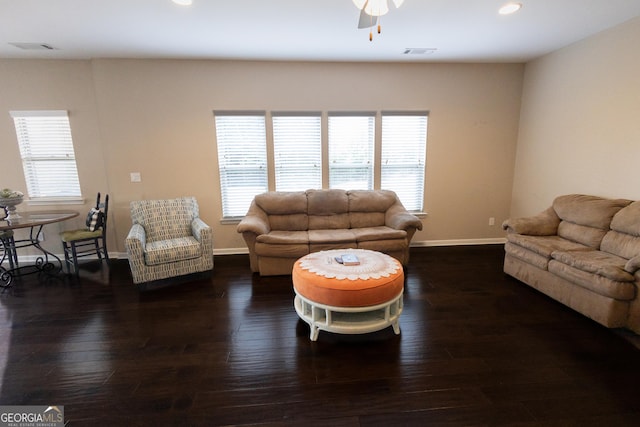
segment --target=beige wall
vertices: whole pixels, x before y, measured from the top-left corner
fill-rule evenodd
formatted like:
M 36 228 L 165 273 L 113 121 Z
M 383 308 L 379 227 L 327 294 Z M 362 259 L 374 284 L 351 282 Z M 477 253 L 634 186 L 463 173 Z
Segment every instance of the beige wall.
M 124 252 L 123 242 L 130 225 L 128 206 L 130 200 L 195 195 L 201 206 L 201 217 L 214 227 L 215 248 L 218 253 L 233 252 L 246 247 L 232 225 L 222 225 L 212 109 L 235 109 L 339 111 L 352 110 L 430 110 L 425 199 L 428 216 L 422 219 L 426 229 L 415 236 L 414 243 L 427 244 L 492 241 L 504 237 L 498 224 L 509 215 L 524 65 L 518 64 L 388 64 L 143 60 L 105 60 L 87 61 L 40 61 L 0 60 L 0 111 L 4 111 L 0 124 L 0 141 L 14 165 L 10 170 L 2 169 L 0 181 L 19 189 L 24 187 L 12 124 L 8 109 L 70 109 L 83 191 L 87 194 L 100 190 L 111 193 L 112 252 Z M 141 172 L 142 183 L 130 183 L 129 172 Z M 497 226 L 488 226 L 488 217 L 495 217 Z
M 513 193 L 512 214 L 516 216 L 529 215 L 545 209 L 558 194 L 581 193 L 640 200 L 640 180 L 638 176 L 640 155 L 640 50 L 637 45 L 640 38 L 640 18 L 636 18 L 617 27 L 531 62 L 526 65 Z

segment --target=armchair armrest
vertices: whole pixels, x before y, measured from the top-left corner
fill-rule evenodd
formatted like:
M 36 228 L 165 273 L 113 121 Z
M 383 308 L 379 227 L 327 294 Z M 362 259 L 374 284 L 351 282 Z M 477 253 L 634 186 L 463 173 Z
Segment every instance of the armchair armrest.
M 508 232 L 529 235 L 543 236 L 556 235 L 560 223 L 560 219 L 557 215 L 554 209 L 551 207 L 532 217 L 506 219 L 502 224 L 502 228 Z
M 142 258 L 144 255 L 144 251 L 146 244 L 146 233 L 144 227 L 141 225 L 136 223 L 132 225 L 132 226 L 125 240 L 125 245 L 129 258 L 129 259 L 136 258 Z
M 395 229 L 408 231 L 406 230 L 413 229 L 422 230 L 423 226 L 419 218 L 406 210 L 400 203 L 396 203 L 388 209 L 385 215 L 385 224 L 390 227 Z
M 202 242 L 203 238 L 207 234 L 211 233 L 211 228 L 201 219 L 198 217 L 193 219 L 191 225 L 192 235 L 200 242 Z

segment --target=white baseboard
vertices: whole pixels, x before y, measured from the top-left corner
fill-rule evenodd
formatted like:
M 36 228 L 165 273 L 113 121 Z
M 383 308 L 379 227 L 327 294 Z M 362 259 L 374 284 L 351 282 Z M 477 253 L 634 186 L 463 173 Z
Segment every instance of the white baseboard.
M 497 244 L 502 244 L 506 243 L 506 238 L 484 238 L 480 239 L 465 239 L 443 240 L 412 241 L 411 247 L 425 247 L 448 246 L 480 245 Z
M 485 238 L 481 239 L 468 239 L 438 240 L 413 241 L 410 247 L 428 247 L 451 246 L 477 245 L 500 244 L 504 244 L 507 240 L 504 238 Z M 248 248 L 244 247 L 238 248 L 214 249 L 213 254 L 215 255 L 231 255 L 248 254 Z M 38 257 L 38 255 L 20 255 L 20 262 L 34 263 Z M 109 252 L 110 259 L 128 259 L 126 252 Z M 93 260 L 97 259 L 97 256 L 89 256 L 82 259 L 89 259 Z M 54 254 L 57 256 L 64 262 L 64 254 Z

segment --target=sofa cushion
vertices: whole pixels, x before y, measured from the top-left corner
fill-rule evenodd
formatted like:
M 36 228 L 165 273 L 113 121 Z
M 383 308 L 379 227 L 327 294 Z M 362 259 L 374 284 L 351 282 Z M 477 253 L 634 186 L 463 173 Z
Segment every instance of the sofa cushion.
M 387 190 L 373 191 L 375 190 L 348 190 L 349 212 L 386 212 L 396 201 L 396 194 Z
M 272 214 L 268 215 L 269 225 L 272 230 L 299 231 L 307 230 L 309 226 L 309 219 L 307 213 L 299 213 L 295 214 Z
M 309 244 L 276 244 L 256 242 L 255 247 L 255 251 L 256 255 L 269 257 L 292 258 L 298 258 L 310 253 Z
M 356 237 L 352 230 L 348 229 L 325 229 L 321 230 L 308 230 L 309 242 L 310 244 L 329 243 L 347 243 L 356 242 Z
M 584 245 L 556 236 L 532 236 L 509 233 L 507 236 L 508 241 L 514 244 L 529 250 L 550 260 L 552 252 L 560 250 L 590 250 L 590 248 Z
M 543 270 L 547 270 L 550 258 L 546 256 L 541 255 L 523 247 L 510 242 L 506 242 L 505 247 L 505 251 L 506 255 L 513 257 L 532 265 Z
M 305 192 L 268 192 L 254 196 L 254 200 L 259 207 L 269 215 L 273 214 L 278 215 L 302 213 L 307 213 L 307 197 Z
M 640 201 L 637 201 L 630 204 L 626 207 L 620 210 L 612 219 L 610 229 L 637 237 L 640 237 Z
M 351 230 L 355 236 L 356 241 L 360 242 L 367 241 L 377 240 L 398 239 L 402 239 L 406 238 L 407 234 L 405 230 L 399 230 L 395 229 L 385 226 L 379 226 L 375 227 L 353 228 Z
M 601 250 L 621 257 L 627 260 L 632 258 L 640 254 L 640 237 L 638 237 L 612 230 L 607 233 L 604 238 L 601 245 Z
M 552 258 L 579 270 L 605 277 L 618 282 L 634 282 L 634 277 L 624 269 L 627 260 L 609 253 L 597 250 L 589 251 L 556 251 L 552 254 Z
M 192 236 L 186 236 L 172 239 L 160 240 L 153 242 L 147 242 L 144 252 L 145 265 L 156 265 L 196 258 L 200 257 L 202 250 L 201 244 Z
M 360 249 L 365 249 L 377 251 L 381 252 L 386 253 L 396 252 L 404 250 L 407 246 L 407 239 L 385 239 L 387 240 L 367 241 L 359 242 L 357 248 Z
M 560 219 L 576 224 L 607 230 L 608 230 L 613 217 L 621 209 L 631 203 L 631 200 L 621 199 L 607 199 L 595 196 L 574 194 L 557 197 L 553 203 L 553 207 Z
M 348 210 L 348 200 L 347 193 L 342 190 L 307 190 L 309 223 L 309 230 L 330 229 L 346 229 L 350 228 L 350 222 Z
M 582 244 L 591 248 L 598 249 L 600 246 L 601 242 L 607 231 L 602 229 L 593 227 L 576 224 L 566 221 L 562 221 L 558 227 L 557 235 L 565 239 Z
M 308 244 L 309 240 L 307 231 L 291 231 L 275 230 L 265 234 L 259 235 L 255 238 L 257 242 L 273 244 Z
M 385 212 L 350 212 L 349 216 L 350 218 L 350 227 L 354 229 L 357 228 L 363 228 L 383 226 L 385 225 L 385 220 L 386 216 Z
M 617 282 L 606 277 L 580 270 L 562 262 L 553 259 L 549 264 L 548 271 L 572 283 L 606 297 L 625 301 L 635 299 L 636 289 L 634 282 Z

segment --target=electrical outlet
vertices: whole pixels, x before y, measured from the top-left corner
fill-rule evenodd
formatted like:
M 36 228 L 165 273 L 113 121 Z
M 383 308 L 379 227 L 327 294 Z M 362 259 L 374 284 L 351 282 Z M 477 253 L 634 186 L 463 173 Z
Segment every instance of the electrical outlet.
M 41 231 L 38 235 L 37 238 L 39 242 L 43 242 L 45 239 L 44 232 Z
M 495 224 L 495 219 L 494 217 L 490 217 L 488 223 L 489 226 L 494 226 Z
M 140 172 L 131 172 L 130 175 L 130 181 L 133 182 L 138 183 L 136 182 L 141 182 L 141 176 Z

